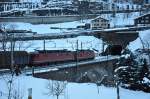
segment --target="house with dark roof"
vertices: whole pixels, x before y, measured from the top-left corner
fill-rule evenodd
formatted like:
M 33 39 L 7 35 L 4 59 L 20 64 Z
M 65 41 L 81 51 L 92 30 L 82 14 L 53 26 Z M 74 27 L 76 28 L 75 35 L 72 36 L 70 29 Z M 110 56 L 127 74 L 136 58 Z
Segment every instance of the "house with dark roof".
M 150 13 L 143 15 L 138 17 L 134 19 L 134 24 L 137 25 L 150 25 Z
M 94 18 L 96 19 L 91 20 L 91 29 L 94 29 L 92 30 L 97 29 L 105 29 L 110 27 L 110 25 L 109 20 L 106 19 L 99 16 L 99 17 Z

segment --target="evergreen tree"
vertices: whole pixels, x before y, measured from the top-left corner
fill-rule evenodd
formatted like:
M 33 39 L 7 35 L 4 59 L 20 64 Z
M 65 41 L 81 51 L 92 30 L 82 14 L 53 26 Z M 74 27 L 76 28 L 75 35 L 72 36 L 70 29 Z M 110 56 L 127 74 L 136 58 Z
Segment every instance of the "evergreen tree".
M 118 63 L 118 67 L 115 71 L 118 76 L 118 79 L 121 84 L 121 86 L 127 88 L 135 90 L 142 90 L 146 92 L 150 92 L 150 83 L 146 83 L 142 80 L 145 78 L 148 78 L 149 73 L 148 66 L 146 60 L 147 59 L 141 59 L 141 64 L 139 65 L 137 61 L 132 57 L 127 57 L 129 58 L 124 59 L 126 58 L 121 58 Z
M 148 77 L 149 71 L 146 59 L 143 59 L 143 64 L 140 72 L 140 76 L 141 78 Z

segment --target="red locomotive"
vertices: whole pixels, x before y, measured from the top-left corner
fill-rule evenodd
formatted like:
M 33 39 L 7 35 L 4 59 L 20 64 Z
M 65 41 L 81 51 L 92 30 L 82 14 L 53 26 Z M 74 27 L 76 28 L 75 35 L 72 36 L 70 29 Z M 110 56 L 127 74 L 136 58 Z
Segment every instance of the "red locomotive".
M 40 50 L 30 53 L 25 52 L 27 51 L 15 51 L 14 54 L 14 65 L 17 65 L 22 67 L 27 66 L 39 66 L 48 65 L 54 63 L 52 64 L 56 63 L 60 63 L 72 61 L 79 61 L 83 60 L 94 59 L 95 56 L 94 51 L 90 50 L 80 50 L 76 51 L 60 50 Z M 0 68 L 10 68 L 11 62 L 11 52 L 9 51 L 3 52 L 5 51 L 1 51 L 0 54 Z
M 94 59 L 95 56 L 94 51 L 88 50 L 80 50 L 76 51 L 60 50 L 41 50 L 43 51 L 38 51 L 31 54 L 30 55 L 31 60 L 30 61 L 31 63 L 30 64 L 34 66 L 36 66 L 45 65 L 53 63 L 58 63 L 62 62 L 61 63 L 65 62 L 74 61 L 78 60 L 78 61 L 90 59 Z

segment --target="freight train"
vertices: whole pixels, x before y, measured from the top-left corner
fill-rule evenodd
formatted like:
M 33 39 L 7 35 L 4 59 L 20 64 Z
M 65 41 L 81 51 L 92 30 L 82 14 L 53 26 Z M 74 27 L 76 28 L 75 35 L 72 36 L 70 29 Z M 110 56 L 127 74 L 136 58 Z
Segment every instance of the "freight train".
M 29 61 L 29 54 L 25 51 L 14 51 L 13 54 L 14 58 L 13 56 L 13 61 L 14 65 L 18 65 L 22 67 L 26 65 L 28 65 Z M 9 51 L 0 51 L 0 68 L 10 68 L 11 64 L 11 52 Z
M 80 50 L 76 51 L 60 50 L 37 50 L 37 51 L 29 53 L 25 51 L 14 51 L 13 53 L 14 57 L 13 58 L 13 62 L 14 66 L 16 65 L 22 67 L 22 68 L 26 66 L 42 66 L 52 64 L 54 64 L 68 62 L 79 61 L 93 59 L 95 58 L 95 55 L 94 51 L 90 50 Z M 11 52 L 9 51 L 1 51 L 0 54 L 0 68 L 7 68 L 9 69 L 11 65 Z

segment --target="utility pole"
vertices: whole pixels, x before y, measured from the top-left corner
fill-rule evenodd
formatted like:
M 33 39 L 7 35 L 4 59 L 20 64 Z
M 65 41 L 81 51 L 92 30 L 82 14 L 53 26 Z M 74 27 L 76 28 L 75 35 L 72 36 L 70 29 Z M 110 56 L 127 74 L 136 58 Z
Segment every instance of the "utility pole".
M 120 99 L 120 93 L 119 86 L 119 82 L 118 80 L 116 84 L 117 90 L 117 99 Z
M 78 71 L 78 49 L 79 43 L 77 39 L 76 44 L 76 57 L 75 55 L 76 61 L 76 74 Z
M 116 86 L 117 98 L 118 99 L 120 99 L 120 92 L 119 87 L 120 83 L 118 75 L 117 71 L 114 77 L 115 77 Z
M 83 43 L 81 41 L 81 51 L 83 48 Z
M 104 48 L 105 44 L 103 40 L 102 41 L 102 53 L 104 53 Z
M 28 91 L 28 99 L 32 99 L 32 88 L 29 88 Z
M 11 45 L 11 72 L 15 71 L 14 70 L 14 44 L 13 37 L 14 39 L 14 34 L 9 35 L 11 36 L 11 43 L 10 41 Z
M 46 42 L 44 38 L 43 45 L 43 49 L 45 52 L 45 44 Z

